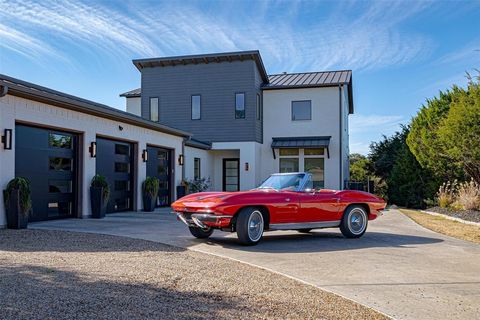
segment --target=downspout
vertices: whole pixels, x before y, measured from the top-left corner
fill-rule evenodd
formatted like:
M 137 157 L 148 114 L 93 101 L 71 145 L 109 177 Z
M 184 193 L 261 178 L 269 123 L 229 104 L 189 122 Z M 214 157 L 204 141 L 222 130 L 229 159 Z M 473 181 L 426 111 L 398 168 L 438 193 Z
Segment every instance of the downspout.
M 185 147 L 186 141 L 190 139 L 191 138 L 184 138 L 182 142 L 182 153 L 184 160 L 182 167 L 182 181 L 185 180 L 185 164 L 186 160 L 185 153 Z
M 342 94 L 342 85 L 339 85 L 339 106 L 340 124 L 339 129 L 340 127 L 339 134 L 339 149 L 340 147 L 339 153 L 340 157 L 339 158 L 339 167 L 340 171 L 339 173 L 340 185 L 340 189 L 343 190 L 344 189 L 343 176 L 343 151 L 342 146 L 343 134 L 342 136 L 343 130 L 343 125 Z
M 8 86 L 4 85 L 1 85 L 0 88 L 1 88 L 0 91 L 0 97 L 4 97 L 8 92 Z

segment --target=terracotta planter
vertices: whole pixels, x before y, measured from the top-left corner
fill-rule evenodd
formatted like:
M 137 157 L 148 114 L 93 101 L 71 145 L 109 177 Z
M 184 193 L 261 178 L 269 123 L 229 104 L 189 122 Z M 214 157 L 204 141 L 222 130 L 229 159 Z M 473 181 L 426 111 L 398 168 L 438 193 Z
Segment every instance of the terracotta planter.
M 91 205 L 92 214 L 92 218 L 96 218 L 98 219 L 103 218 L 105 217 L 106 209 L 106 203 L 104 202 L 103 195 L 103 188 L 99 187 L 90 187 Z

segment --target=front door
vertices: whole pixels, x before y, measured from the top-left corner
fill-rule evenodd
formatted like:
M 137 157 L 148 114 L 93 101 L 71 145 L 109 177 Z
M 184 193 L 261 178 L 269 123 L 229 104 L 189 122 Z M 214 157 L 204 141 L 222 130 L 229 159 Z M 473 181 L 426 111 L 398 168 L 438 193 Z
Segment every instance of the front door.
M 76 180 L 77 160 L 77 144 L 78 138 L 76 134 L 60 131 L 33 127 L 22 125 L 15 125 L 15 176 L 29 179 L 31 189 L 32 211 L 29 217 L 30 222 L 52 219 L 72 217 L 75 211 L 76 201 L 75 193 L 77 184 Z
M 159 190 L 158 197 L 156 203 L 156 207 L 165 206 L 169 206 L 171 203 L 171 192 L 172 188 L 171 183 L 171 159 L 172 159 L 170 150 L 151 146 L 147 146 L 148 158 L 146 168 L 146 172 L 147 176 L 155 177 L 159 179 Z
M 240 162 L 238 158 L 234 158 L 230 159 L 223 159 L 223 191 L 234 192 L 239 191 L 240 187 Z
M 96 166 L 96 170 L 97 174 L 103 175 L 106 179 L 110 187 L 110 197 L 107 206 L 107 213 L 132 210 L 133 206 L 133 146 L 131 143 L 101 138 L 97 137 L 96 141 L 97 145 Z

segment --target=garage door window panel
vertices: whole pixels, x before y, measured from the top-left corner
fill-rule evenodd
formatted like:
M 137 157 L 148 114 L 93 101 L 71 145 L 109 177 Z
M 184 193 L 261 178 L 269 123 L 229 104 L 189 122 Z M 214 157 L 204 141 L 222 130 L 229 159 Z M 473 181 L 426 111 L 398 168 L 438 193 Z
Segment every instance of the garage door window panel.
M 52 147 L 57 148 L 72 149 L 73 144 L 72 143 L 72 136 L 63 134 L 55 133 L 49 133 L 49 146 Z
M 73 167 L 73 159 L 69 158 L 55 157 L 50 157 L 49 160 L 49 168 L 50 170 L 59 171 L 72 171 Z

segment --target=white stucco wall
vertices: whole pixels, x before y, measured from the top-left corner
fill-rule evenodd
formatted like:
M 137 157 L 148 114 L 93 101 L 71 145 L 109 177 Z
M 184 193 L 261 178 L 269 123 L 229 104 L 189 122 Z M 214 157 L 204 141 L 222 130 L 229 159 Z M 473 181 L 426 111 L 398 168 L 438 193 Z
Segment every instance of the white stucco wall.
M 323 88 L 291 89 L 281 90 L 263 90 L 263 97 L 264 119 L 264 143 L 261 148 L 261 179 L 265 179 L 269 175 L 279 171 L 278 150 L 277 153 L 277 159 L 274 160 L 271 147 L 272 137 L 328 136 L 331 136 L 329 150 L 330 154 L 330 158 L 325 157 L 325 188 L 338 189 L 342 188 L 340 172 L 342 159 L 340 149 L 340 122 L 339 87 L 325 87 Z M 291 108 L 291 102 L 298 100 L 311 100 L 312 110 L 312 120 L 292 121 Z M 342 148 L 348 147 L 348 139 L 344 141 Z
M 202 178 L 210 178 L 211 185 L 210 189 L 213 190 L 214 170 L 214 156 L 209 150 L 205 150 L 186 146 L 184 155 L 185 159 L 184 163 L 185 169 L 185 178 L 190 180 L 194 178 L 194 158 L 200 158 L 200 172 Z
M 88 149 L 91 141 L 95 141 L 97 135 L 136 143 L 140 152 L 149 144 L 174 149 L 176 154 L 182 154 L 182 138 L 160 132 L 77 112 L 46 104 L 9 95 L 0 98 L 0 131 L 6 128 L 15 129 L 15 122 L 20 121 L 27 124 L 46 126 L 66 131 L 72 131 L 80 134 L 83 139 L 83 149 L 79 155 L 83 161 L 83 186 L 81 203 L 83 210 L 82 215 L 87 216 L 91 214 L 90 208 L 89 189 L 90 182 L 96 171 L 96 163 L 95 158 L 91 158 Z M 0 186 L 3 190 L 6 185 L 15 175 L 15 131 L 13 137 L 13 150 L 5 150 L 0 147 Z M 146 164 L 141 159 L 141 154 L 136 154 L 138 161 L 137 181 L 136 210 L 140 210 L 142 206 L 140 186 L 146 176 Z M 181 167 L 175 161 L 174 173 L 176 186 L 181 182 Z M 0 205 L 0 226 L 6 225 L 4 206 Z M 123 131 L 119 131 L 119 125 L 123 127 Z
M 134 114 L 138 116 L 141 116 L 141 97 L 129 97 L 131 98 L 126 98 L 126 111 L 130 113 Z

